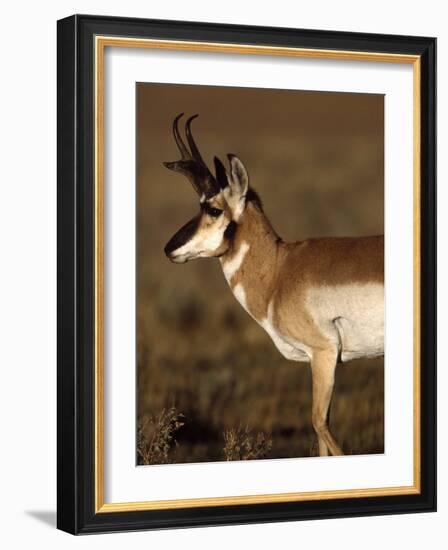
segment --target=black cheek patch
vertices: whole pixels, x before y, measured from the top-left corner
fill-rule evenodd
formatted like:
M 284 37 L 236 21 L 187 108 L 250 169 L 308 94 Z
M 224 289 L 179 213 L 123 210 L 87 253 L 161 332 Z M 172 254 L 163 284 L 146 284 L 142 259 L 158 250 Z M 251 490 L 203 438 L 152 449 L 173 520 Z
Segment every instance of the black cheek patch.
M 237 226 L 236 222 L 235 221 L 231 221 L 225 230 L 224 234 L 224 238 L 228 240 L 232 240 L 234 237 L 236 232 Z
M 165 253 L 167 256 L 172 252 L 186 244 L 192 237 L 196 231 L 199 225 L 200 215 L 198 215 L 191 220 L 177 231 L 177 232 L 170 240 L 167 244 L 164 249 Z

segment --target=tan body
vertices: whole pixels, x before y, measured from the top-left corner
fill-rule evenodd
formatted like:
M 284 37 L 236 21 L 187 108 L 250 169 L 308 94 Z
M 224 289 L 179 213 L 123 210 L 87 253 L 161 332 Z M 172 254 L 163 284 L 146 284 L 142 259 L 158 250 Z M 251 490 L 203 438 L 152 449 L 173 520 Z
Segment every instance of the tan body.
M 384 336 L 383 237 L 310 239 L 293 243 L 285 243 L 278 238 L 263 212 L 250 203 L 241 219 L 231 247 L 221 258 L 224 274 L 236 298 L 246 310 L 268 333 L 281 353 L 290 360 L 311 362 L 313 373 L 313 423 L 319 437 L 320 454 L 342 454 L 340 449 L 329 432 L 327 420 L 337 361 L 345 361 L 359 357 L 374 357 L 384 354 Z
M 384 349 L 384 280 L 383 237 L 310 239 L 287 244 L 278 237 L 264 213 L 258 196 L 249 185 L 248 173 L 242 161 L 234 155 L 228 155 L 229 170 L 215 157 L 215 177 L 204 162 L 193 138 L 190 125 L 195 116 L 189 118 L 186 123 L 187 146 L 180 135 L 178 124 L 181 114 L 173 122 L 173 135 L 181 156 L 179 161 L 165 163 L 166 167 L 187 177 L 200 197 L 200 213 L 178 230 L 165 247 L 165 253 L 172 262 L 182 263 L 199 258 L 220 258 L 224 274 L 236 298 L 246 310 L 268 333 L 279 350 L 288 360 L 311 362 L 313 387 L 312 422 L 318 438 L 320 456 L 343 454 L 330 431 L 328 421 L 337 363 L 356 358 L 382 356 Z

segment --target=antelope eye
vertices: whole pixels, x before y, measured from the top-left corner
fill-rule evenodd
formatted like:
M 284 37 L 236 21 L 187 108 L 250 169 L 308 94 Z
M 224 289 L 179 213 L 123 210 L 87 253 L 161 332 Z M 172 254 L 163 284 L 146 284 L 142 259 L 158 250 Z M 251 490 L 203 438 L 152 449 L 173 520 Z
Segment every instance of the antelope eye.
M 213 217 L 219 217 L 222 213 L 223 211 L 219 209 L 212 207 L 208 210 L 208 213 Z
M 222 214 L 223 210 L 213 207 L 206 203 L 204 203 L 203 206 L 204 211 L 209 215 L 213 217 L 218 217 Z

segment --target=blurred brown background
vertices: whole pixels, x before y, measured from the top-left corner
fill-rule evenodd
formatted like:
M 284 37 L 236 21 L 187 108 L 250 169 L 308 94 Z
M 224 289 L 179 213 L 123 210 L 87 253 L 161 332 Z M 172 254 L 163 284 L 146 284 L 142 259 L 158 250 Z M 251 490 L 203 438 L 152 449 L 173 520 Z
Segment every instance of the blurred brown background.
M 138 408 L 140 463 L 217 461 L 226 459 L 297 457 L 317 454 L 311 422 L 311 379 L 308 365 L 290 362 L 281 356 L 266 333 L 245 312 L 232 295 L 216 259 L 199 260 L 178 266 L 167 261 L 162 249 L 175 232 L 198 211 L 198 197 L 186 179 L 163 168 L 162 162 L 180 158 L 171 133 L 172 119 L 180 112 L 201 115 L 192 125 L 196 141 L 210 168 L 214 155 L 238 154 L 250 172 L 251 183 L 263 200 L 265 211 L 280 236 L 286 241 L 322 236 L 357 236 L 383 233 L 383 96 L 373 95 L 154 84 L 137 84 L 137 298 Z M 383 453 L 383 359 L 338 365 L 331 417 L 332 430 L 347 454 Z

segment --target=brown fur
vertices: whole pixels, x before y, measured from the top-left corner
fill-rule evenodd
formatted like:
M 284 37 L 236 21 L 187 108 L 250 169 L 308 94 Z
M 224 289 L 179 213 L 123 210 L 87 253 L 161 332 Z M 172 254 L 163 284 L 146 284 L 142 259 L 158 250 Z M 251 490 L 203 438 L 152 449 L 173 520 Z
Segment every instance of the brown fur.
M 273 318 L 274 324 L 283 335 L 293 338 L 298 338 L 311 348 L 324 349 L 331 344 L 328 338 L 328 333 L 319 326 L 307 308 L 305 300 L 306 294 L 311 287 L 328 286 L 373 282 L 384 283 L 384 236 L 310 239 L 291 243 L 285 243 L 279 239 L 267 218 L 257 206 L 249 203 L 236 233 L 233 243 L 222 259 L 223 264 L 233 259 L 244 242 L 251 246 L 240 268 L 231 279 L 230 284 L 233 290 L 239 283 L 244 288 L 247 307 L 252 316 L 260 322 L 267 317 L 269 303 L 273 300 L 274 305 Z
M 287 259 L 284 266 L 284 273 L 293 273 L 295 278 L 307 282 L 311 282 L 315 285 L 332 285 L 352 283 L 383 282 L 384 278 L 384 239 L 382 235 L 369 237 L 339 237 L 311 239 L 290 244 L 283 244 L 287 254 Z
M 222 259 L 223 263 L 233 259 L 244 241 L 249 244 L 250 248 L 240 268 L 230 282 L 231 287 L 241 284 L 245 289 L 247 305 L 251 314 L 258 320 L 266 318 L 269 301 L 275 297 L 275 311 L 280 325 L 285 325 L 285 317 L 290 315 L 291 308 L 300 313 L 301 323 L 305 322 L 307 327 L 296 326 L 296 330 L 305 329 L 308 333 L 313 321 L 304 319 L 305 304 L 302 299 L 303 292 L 311 286 L 332 285 L 375 282 L 382 283 L 384 279 L 384 236 L 349 238 L 328 238 L 312 239 L 290 243 L 281 241 L 263 212 L 255 205 L 249 203 L 236 233 L 233 243 Z
M 259 320 L 266 316 L 268 304 L 275 287 L 280 262 L 279 257 L 283 257 L 283 252 L 279 246 L 279 239 L 269 221 L 257 206 L 249 202 L 247 206 L 242 220 L 238 227 L 233 241 L 228 251 L 222 259 L 223 263 L 233 259 L 237 253 L 242 243 L 247 242 L 251 247 L 242 265 L 230 282 L 232 289 L 238 284 L 243 284 L 248 302 L 248 309 L 255 318 Z M 256 238 L 256 243 L 252 242 Z
M 232 243 L 221 259 L 224 269 L 227 263 L 235 259 L 243 244 L 250 245 L 239 268 L 232 276 L 229 283 L 233 290 L 240 286 L 243 291 L 245 306 L 251 315 L 267 329 L 274 332 L 273 339 L 288 352 L 288 341 L 292 341 L 310 355 L 313 379 L 313 395 L 312 422 L 318 438 L 320 456 L 344 454 L 329 429 L 328 418 L 334 383 L 335 370 L 341 347 L 341 336 L 336 319 L 320 317 L 320 311 L 308 311 L 307 295 L 315 289 L 334 287 L 350 288 L 371 283 L 384 284 L 384 236 L 352 238 L 328 238 L 312 239 L 291 243 L 282 242 L 263 213 L 260 205 L 248 202 Z

